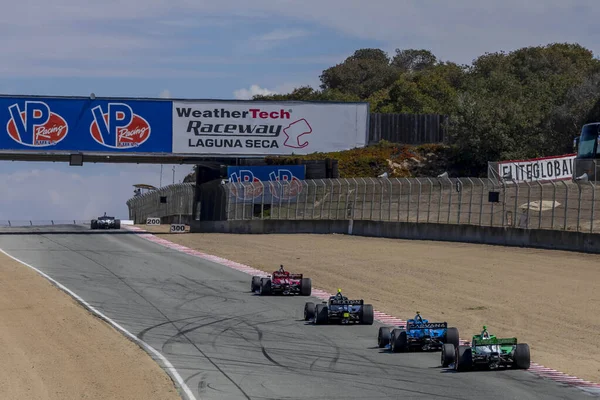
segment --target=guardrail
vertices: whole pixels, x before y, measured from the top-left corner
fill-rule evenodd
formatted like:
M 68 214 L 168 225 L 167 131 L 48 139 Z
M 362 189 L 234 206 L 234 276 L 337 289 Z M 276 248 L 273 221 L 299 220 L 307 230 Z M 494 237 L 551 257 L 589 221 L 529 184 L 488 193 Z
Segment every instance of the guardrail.
M 62 225 L 89 225 L 91 220 L 0 220 L 0 227 L 12 227 L 35 226 Z
M 147 218 L 160 218 L 184 216 L 189 218 L 192 214 L 193 210 L 193 203 L 195 188 L 195 183 L 181 183 L 166 186 L 154 191 L 148 192 L 142 195 L 131 198 L 126 203 L 129 209 L 129 218 L 137 224 L 144 224 Z M 162 197 L 166 202 L 160 203 Z M 176 217 L 173 221 L 177 221 Z
M 279 219 L 294 220 L 359 220 L 457 224 L 468 224 L 481 226 L 565 230 L 584 232 L 600 232 L 600 210 L 596 198 L 600 199 L 600 189 L 591 182 L 575 183 L 571 181 L 547 182 L 500 182 L 496 180 L 479 178 L 354 178 L 340 179 L 263 183 L 230 183 L 223 185 L 226 193 L 227 204 L 225 208 L 227 220 Z

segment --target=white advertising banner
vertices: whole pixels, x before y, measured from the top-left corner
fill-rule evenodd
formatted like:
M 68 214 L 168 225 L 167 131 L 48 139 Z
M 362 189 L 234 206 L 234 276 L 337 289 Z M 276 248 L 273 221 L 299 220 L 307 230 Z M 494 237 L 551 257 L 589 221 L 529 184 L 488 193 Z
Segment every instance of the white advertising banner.
M 341 151 L 368 145 L 368 127 L 369 107 L 368 103 L 328 103 L 235 101 L 173 101 L 173 152 L 191 154 L 260 156 L 301 154 Z
M 526 160 L 510 161 L 503 161 L 498 163 L 498 172 L 500 179 L 505 178 L 507 182 L 512 181 L 507 177 L 512 177 L 512 180 L 516 182 L 548 181 L 568 180 L 572 179 L 573 169 L 573 161 L 577 155 L 570 153 L 569 155 L 557 156 Z

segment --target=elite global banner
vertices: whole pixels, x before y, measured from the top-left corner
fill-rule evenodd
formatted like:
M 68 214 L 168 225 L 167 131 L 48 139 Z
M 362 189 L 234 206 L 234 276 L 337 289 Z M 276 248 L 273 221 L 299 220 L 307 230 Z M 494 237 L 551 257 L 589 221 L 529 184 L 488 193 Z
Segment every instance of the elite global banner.
M 569 155 L 557 156 L 534 159 L 526 160 L 504 161 L 497 163 L 497 173 L 500 179 L 505 177 L 507 183 L 513 181 L 517 183 L 539 181 L 545 182 L 572 179 L 573 171 L 573 161 L 577 155 L 570 153 Z
M 173 101 L 173 152 L 189 154 L 232 155 L 254 155 L 259 156 L 278 155 L 305 154 L 346 150 L 367 145 L 369 108 L 367 103 L 297 103 L 257 102 Z

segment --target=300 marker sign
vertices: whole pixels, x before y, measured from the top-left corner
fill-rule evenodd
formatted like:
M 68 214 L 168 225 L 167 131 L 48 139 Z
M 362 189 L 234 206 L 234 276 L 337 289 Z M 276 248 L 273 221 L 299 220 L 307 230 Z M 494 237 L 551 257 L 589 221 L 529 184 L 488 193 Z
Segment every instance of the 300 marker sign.
M 170 232 L 173 233 L 181 233 L 185 232 L 186 227 L 185 224 L 171 224 L 170 228 Z
M 152 218 L 148 217 L 146 221 L 146 225 L 161 225 L 161 219 L 159 218 Z

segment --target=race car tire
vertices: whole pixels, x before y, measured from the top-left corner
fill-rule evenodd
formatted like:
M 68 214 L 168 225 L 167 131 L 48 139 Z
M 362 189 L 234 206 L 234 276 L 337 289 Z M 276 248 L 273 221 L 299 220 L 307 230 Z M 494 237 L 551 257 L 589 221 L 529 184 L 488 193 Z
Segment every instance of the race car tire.
M 513 358 L 514 362 L 513 367 L 519 369 L 530 369 L 530 349 L 528 344 L 517 344 L 516 347 Z
M 442 345 L 441 358 L 441 363 L 442 367 L 446 368 L 447 367 L 455 361 L 456 347 L 451 343 L 446 343 Z
M 461 372 L 467 371 L 471 369 L 473 364 L 472 357 L 472 351 L 471 347 L 464 345 L 458 347 L 455 353 L 455 357 L 454 368 L 456 371 Z
M 391 348 L 392 352 L 396 353 L 400 352 L 404 352 L 407 350 L 408 342 L 407 332 L 401 329 L 395 329 L 392 331 L 391 340 L 390 338 Z
M 307 302 L 305 305 L 304 310 L 304 319 L 305 321 L 309 321 L 314 319 L 316 313 L 316 309 L 315 304 L 311 302 Z
M 314 320 L 317 325 L 327 324 L 328 322 L 328 308 L 326 305 L 322 304 L 317 304 L 316 307 Z
M 121 221 L 119 220 L 115 220 L 115 223 L 114 228 L 116 229 L 120 229 L 121 223 Z
M 448 327 L 445 335 L 444 342 L 446 344 L 453 344 L 455 348 L 459 346 L 459 332 L 457 328 L 453 327 L 449 328 Z
M 379 348 L 383 348 L 389 344 L 391 336 L 391 332 L 389 327 L 380 327 L 379 329 L 378 336 L 377 340 Z
M 310 296 L 312 291 L 312 283 L 310 278 L 302 278 L 300 292 L 302 296 Z
M 91 222 L 91 226 L 90 227 L 92 230 L 97 229 L 98 229 L 97 221 L 96 220 L 92 220 Z
M 261 284 L 261 278 L 258 276 L 254 276 L 252 277 L 251 286 L 251 292 L 253 292 L 253 293 L 257 290 L 258 290 Z
M 261 280 L 260 291 L 260 295 L 270 295 L 271 293 L 271 279 L 267 278 L 262 278 Z
M 361 324 L 372 325 L 373 325 L 374 319 L 374 313 L 373 306 L 370 304 L 366 304 L 362 306 L 361 315 Z

